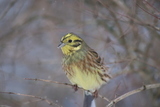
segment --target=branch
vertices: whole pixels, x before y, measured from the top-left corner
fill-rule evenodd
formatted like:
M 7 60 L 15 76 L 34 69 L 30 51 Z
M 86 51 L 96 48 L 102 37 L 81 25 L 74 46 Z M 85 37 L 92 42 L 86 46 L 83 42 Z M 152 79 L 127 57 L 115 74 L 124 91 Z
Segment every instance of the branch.
M 14 6 L 17 1 L 18 0 L 14 0 L 10 2 L 8 7 L 5 7 L 7 8 L 3 10 L 3 12 L 0 16 L 0 20 L 5 16 L 10 9 Z
M 113 105 L 127 97 L 131 96 L 132 95 L 140 92 L 146 90 L 154 88 L 159 88 L 160 87 L 160 83 L 155 84 L 145 85 L 139 88 L 124 94 L 113 100 L 105 107 L 112 107 Z
M 151 27 L 156 30 L 160 31 L 160 28 L 156 26 L 149 24 L 145 24 L 150 27 Z
M 25 78 L 25 80 L 29 80 L 40 81 L 52 83 L 60 84 L 69 86 L 74 87 L 74 85 L 66 83 L 62 83 L 57 81 L 48 80 L 42 79 L 37 79 L 29 78 Z M 111 101 L 107 98 L 102 96 L 103 95 L 98 94 L 98 97 L 103 99 L 109 102 Z M 86 90 L 80 87 L 76 87 L 79 89 L 83 90 L 87 91 Z
M 37 96 L 25 94 L 18 93 L 10 92 L 0 92 L 0 93 L 7 94 L 12 94 L 16 95 L 29 97 L 34 98 L 40 99 L 41 101 L 45 101 L 46 102 L 50 105 L 55 105 L 59 107 L 63 107 L 59 105 L 55 103 L 54 103 L 49 100 L 48 99 Z
M 137 6 L 143 10 L 143 11 L 156 18 L 160 20 L 160 17 L 158 17 L 154 15 L 147 11 L 143 8 L 137 3 Z
M 29 80 L 40 81 L 52 83 L 61 84 L 69 86 L 75 86 L 67 83 L 62 83 L 57 81 L 47 80 L 43 79 L 39 79 L 35 78 L 36 79 L 32 78 L 24 78 L 25 80 Z M 78 86 L 78 88 L 79 88 L 79 87 Z

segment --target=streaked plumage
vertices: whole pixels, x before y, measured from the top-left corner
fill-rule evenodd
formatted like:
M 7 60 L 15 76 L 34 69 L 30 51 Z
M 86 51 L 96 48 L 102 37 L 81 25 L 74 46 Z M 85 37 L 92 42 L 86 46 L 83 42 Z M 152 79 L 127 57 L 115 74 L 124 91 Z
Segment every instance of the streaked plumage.
M 102 60 L 97 53 L 86 44 L 83 39 L 82 39 L 78 36 L 72 33 L 70 33 L 62 37 L 61 42 L 61 43 L 59 46 L 61 49 L 64 55 L 63 61 L 62 65 L 65 72 L 67 76 L 71 83 L 78 86 L 79 87 L 81 87 L 86 90 L 93 92 L 97 90 L 104 84 L 109 81 L 110 77 L 107 73 L 107 69 L 104 65 Z

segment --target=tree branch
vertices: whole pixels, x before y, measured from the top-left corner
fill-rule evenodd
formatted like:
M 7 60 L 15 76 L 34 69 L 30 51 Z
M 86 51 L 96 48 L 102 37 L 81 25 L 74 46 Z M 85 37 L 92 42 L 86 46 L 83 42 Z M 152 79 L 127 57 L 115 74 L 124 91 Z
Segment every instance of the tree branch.
M 139 88 L 124 94 L 113 100 L 105 107 L 112 107 L 113 105 L 127 97 L 131 96 L 132 95 L 140 92 L 146 90 L 154 88 L 159 88 L 160 87 L 160 83 L 155 84 L 145 85 Z
M 52 83 L 60 84 L 69 86 L 74 87 L 74 85 L 66 83 L 62 83 L 57 81 L 48 80 L 42 79 L 37 79 L 29 78 L 25 78 L 25 80 L 29 80 L 40 81 Z M 102 96 L 103 95 L 98 94 L 98 97 L 103 99 L 109 102 L 111 101 L 107 98 Z M 84 90 L 86 90 L 80 87 L 77 87 L 79 89 Z
M 29 97 L 39 99 L 42 101 L 44 101 L 48 103 L 50 105 L 56 105 L 58 107 L 63 107 L 59 105 L 55 103 L 54 103 L 51 101 L 45 98 L 37 96 L 25 94 L 18 93 L 12 92 L 0 92 L 0 93 L 7 94 L 12 94 L 16 95 Z

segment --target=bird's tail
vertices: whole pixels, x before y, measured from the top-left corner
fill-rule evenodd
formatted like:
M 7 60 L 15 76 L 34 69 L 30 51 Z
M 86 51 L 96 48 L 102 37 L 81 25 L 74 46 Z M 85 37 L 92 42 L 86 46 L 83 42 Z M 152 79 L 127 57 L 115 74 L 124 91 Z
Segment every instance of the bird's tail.
M 87 91 L 85 91 L 85 96 L 83 104 L 83 107 L 96 107 L 95 100 L 94 96 L 92 95 L 93 94 Z

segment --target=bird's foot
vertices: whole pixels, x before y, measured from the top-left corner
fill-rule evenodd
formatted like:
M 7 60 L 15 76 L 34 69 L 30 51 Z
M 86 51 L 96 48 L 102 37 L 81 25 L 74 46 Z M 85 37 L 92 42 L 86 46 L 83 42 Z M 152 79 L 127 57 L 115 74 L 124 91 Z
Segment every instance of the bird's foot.
M 79 90 L 78 89 L 78 88 L 77 84 L 73 85 L 72 87 L 74 90 L 75 91 Z
M 98 91 L 96 89 L 95 92 L 92 93 L 95 99 L 96 98 L 98 97 Z

